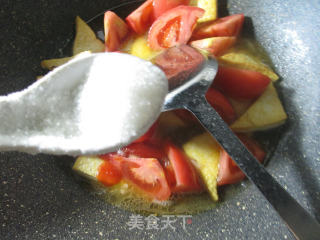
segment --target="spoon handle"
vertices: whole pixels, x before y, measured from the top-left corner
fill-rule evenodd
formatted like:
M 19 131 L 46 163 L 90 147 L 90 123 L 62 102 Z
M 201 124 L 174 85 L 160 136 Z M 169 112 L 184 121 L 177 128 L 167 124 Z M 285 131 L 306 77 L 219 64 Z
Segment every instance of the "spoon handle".
M 306 240 L 312 240 L 319 239 L 320 235 L 320 226 L 318 222 L 284 189 L 266 170 L 247 149 L 236 136 L 218 114 L 205 99 L 200 97 L 198 98 L 194 98 L 193 101 L 186 104 L 185 108 L 192 112 L 202 124 L 220 144 L 246 175 L 256 186 L 273 207 L 278 213 L 287 225 L 290 230 L 295 236 L 297 239 Z

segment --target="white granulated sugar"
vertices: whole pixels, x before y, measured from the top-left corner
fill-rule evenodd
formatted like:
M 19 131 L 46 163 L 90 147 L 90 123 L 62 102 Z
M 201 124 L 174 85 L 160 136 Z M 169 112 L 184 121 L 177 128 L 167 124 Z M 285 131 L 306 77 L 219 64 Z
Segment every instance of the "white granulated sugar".
M 143 61 L 136 62 L 135 58 L 122 58 L 122 56 L 116 55 L 112 58 L 106 58 L 102 55 L 101 57 L 95 59 L 89 73 L 89 79 L 86 83 L 79 99 L 81 108 L 80 121 L 80 127 L 81 131 L 86 133 L 88 138 L 99 137 L 96 142 L 112 146 L 116 142 L 123 143 L 127 143 L 137 138 L 150 127 L 150 123 L 153 123 L 160 113 L 164 98 L 167 92 L 167 83 L 166 79 L 159 69 L 154 66 L 150 63 L 148 69 Z M 89 143 L 91 150 L 100 146 L 93 143 Z M 112 69 L 107 67 L 112 65 Z M 102 132 L 106 134 L 99 134 Z
M 72 61 L 62 68 L 58 68 L 43 78 L 45 79 L 32 85 L 26 90 L 0 98 L 0 150 L 19 150 L 34 153 L 43 152 L 47 153 L 76 155 L 83 154 L 94 154 L 117 150 L 120 147 L 128 144 L 143 134 L 152 124 L 160 113 L 164 99 L 168 91 L 167 80 L 163 72 L 152 64 L 128 55 L 115 53 L 86 55 L 77 60 Z

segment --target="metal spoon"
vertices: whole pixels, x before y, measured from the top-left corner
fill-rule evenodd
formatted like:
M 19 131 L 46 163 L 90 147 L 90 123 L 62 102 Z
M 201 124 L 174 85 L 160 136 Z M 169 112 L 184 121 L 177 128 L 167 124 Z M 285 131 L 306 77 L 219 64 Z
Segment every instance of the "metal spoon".
M 205 94 L 212 83 L 218 69 L 218 65 L 215 59 L 210 59 L 204 63 L 202 69 L 192 78 L 172 88 L 169 82 L 169 89 L 171 89 L 165 99 L 165 103 L 163 107 L 163 111 L 185 108 L 194 114 L 200 122 L 212 135 L 226 151 L 246 175 L 251 182 L 255 185 L 278 213 L 287 225 L 290 230 L 297 239 L 310 240 L 320 239 L 320 225 L 285 189 L 276 181 L 246 148 L 221 118 L 217 112 L 209 105 L 205 98 Z

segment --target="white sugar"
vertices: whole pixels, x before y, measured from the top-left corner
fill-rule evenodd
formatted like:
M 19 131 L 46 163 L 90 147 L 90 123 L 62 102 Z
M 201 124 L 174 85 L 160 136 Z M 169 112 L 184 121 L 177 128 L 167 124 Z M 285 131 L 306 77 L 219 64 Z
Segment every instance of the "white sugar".
M 161 110 L 164 98 L 167 92 L 167 80 L 161 71 L 150 63 L 147 68 L 144 62 L 136 62 L 136 59 L 130 58 L 125 59 L 116 54 L 113 58 L 107 58 L 103 55 L 95 59 L 89 73 L 89 81 L 86 82 L 79 100 L 81 108 L 80 123 L 81 131 L 88 133 L 87 138 L 102 137 L 96 141 L 112 146 L 116 142 L 123 143 L 127 143 L 137 138 L 148 129 L 158 116 Z M 98 147 L 93 143 L 87 143 L 92 144 L 91 149 Z M 105 131 L 105 135 L 99 134 L 101 131 Z M 96 122 L 96 125 L 91 124 Z M 118 64 L 113 63 L 118 62 Z
M 168 91 L 167 80 L 163 72 L 152 64 L 128 55 L 115 53 L 93 54 L 84 56 L 81 60 L 73 60 L 65 66 L 57 69 L 24 91 L 12 94 L 7 97 L 0 97 L 0 150 L 19 150 L 34 153 L 43 152 L 57 154 L 68 154 L 72 155 L 100 153 L 116 150 L 122 146 L 128 144 L 143 134 L 152 124 L 160 113 L 164 98 Z

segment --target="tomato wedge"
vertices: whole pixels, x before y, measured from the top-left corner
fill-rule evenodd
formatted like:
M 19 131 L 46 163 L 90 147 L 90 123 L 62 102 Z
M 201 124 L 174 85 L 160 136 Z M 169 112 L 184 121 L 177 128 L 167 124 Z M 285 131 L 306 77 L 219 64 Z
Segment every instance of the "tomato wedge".
M 167 154 L 170 163 L 170 167 L 171 167 L 175 177 L 176 185 L 172 189 L 173 192 L 177 192 L 181 193 L 186 192 L 197 192 L 205 190 L 201 184 L 200 184 L 198 176 L 194 167 L 187 156 L 177 147 L 169 141 L 166 141 L 165 146 L 165 150 Z
M 244 20 L 244 14 L 234 14 L 236 15 L 226 16 L 228 17 L 219 18 L 215 20 L 201 25 L 197 28 L 195 30 L 192 35 L 192 40 L 196 40 L 200 39 L 213 37 L 232 36 L 238 36 L 242 28 Z
M 174 87 L 177 83 L 178 84 L 199 68 L 205 59 L 197 50 L 185 44 L 179 46 L 168 49 L 153 59 L 154 64 L 161 68 L 164 72 L 168 78 L 170 87 Z
M 164 13 L 170 9 L 174 8 L 180 5 L 189 5 L 190 0 L 153 0 L 153 6 L 154 10 L 153 15 L 154 13 L 154 19 L 156 19 L 162 15 Z
M 113 166 L 120 171 L 121 171 L 120 168 L 120 162 L 118 160 L 118 156 L 119 154 L 115 152 L 110 152 L 112 153 L 108 153 L 101 155 L 99 155 L 99 158 L 103 159 L 102 160 L 110 162 Z
M 152 143 L 149 141 L 146 141 L 142 142 L 135 142 L 126 147 L 125 147 L 120 150 L 124 157 L 130 157 L 152 158 L 156 158 L 160 163 L 164 169 L 165 175 L 170 188 L 174 187 L 176 182 L 175 179 L 174 173 L 169 161 L 164 151 L 161 143 L 156 144 Z
M 264 91 L 270 82 L 270 79 L 266 76 L 258 72 L 253 71 L 223 66 L 219 66 L 217 74 L 214 81 L 213 86 L 217 87 L 222 92 L 230 96 L 235 98 L 246 99 L 253 99 L 261 95 Z
M 217 182 L 219 186 L 227 184 L 231 184 L 236 183 L 244 179 L 245 175 L 239 168 L 236 164 L 224 150 L 222 150 L 220 154 L 219 171 Z M 238 134 L 238 136 L 243 143 L 248 149 L 257 159 L 259 162 L 263 162 L 264 158 L 266 154 L 257 142 L 247 136 Z
M 121 168 L 123 176 L 125 179 L 140 189 L 148 195 L 154 199 L 162 201 L 168 200 L 171 194 L 171 192 L 165 176 L 164 171 L 158 160 L 154 158 L 134 158 L 130 157 L 130 158 L 121 157 Z
M 203 9 L 197 7 L 185 6 L 182 5 L 167 11 L 157 18 L 150 28 L 148 36 L 148 43 L 151 48 L 155 50 L 160 50 L 172 47 L 181 44 L 186 44 L 189 40 L 192 34 L 192 32 L 197 22 L 197 19 L 201 17 L 204 13 Z
M 176 178 L 174 170 L 172 165 L 171 164 L 170 160 L 166 157 L 161 160 L 161 165 L 163 166 L 167 181 L 170 188 L 172 192 L 174 192 L 176 185 Z
M 160 146 L 156 146 L 148 142 L 135 142 L 121 149 L 120 151 L 123 156 L 128 157 L 133 156 L 143 158 L 156 158 L 160 161 L 162 161 L 162 159 L 166 158 L 166 155 Z
M 129 15 L 127 16 L 126 21 L 129 26 L 135 33 L 139 34 L 143 34 L 153 22 L 153 0 L 147 0 L 139 7 Z
M 97 178 L 99 182 L 100 182 L 106 186 L 110 186 L 114 185 L 118 183 L 122 180 L 122 175 L 120 170 L 116 165 L 111 162 L 113 161 L 105 160 L 103 164 L 99 167 Z
M 206 98 L 207 100 L 210 104 L 219 114 L 226 123 L 231 124 L 236 118 L 236 114 L 232 106 L 226 97 L 221 93 L 217 90 L 211 87 L 207 92 L 206 94 Z
M 106 11 L 104 17 L 104 23 L 105 39 L 105 43 L 106 51 L 110 52 L 113 51 L 117 51 L 119 48 L 122 42 L 126 37 L 129 31 L 129 30 L 125 22 L 113 12 L 111 11 Z
M 209 88 L 209 89 L 206 94 L 206 98 L 207 100 L 210 104 L 219 114 L 226 123 L 231 124 L 236 118 L 236 114 L 231 104 L 227 98 L 221 93 L 217 90 L 213 88 Z M 190 112 L 187 110 L 181 109 L 177 109 L 179 110 L 175 110 L 175 114 L 179 117 L 184 121 L 186 121 L 191 124 L 194 123 L 198 122 L 197 118 Z
M 190 43 L 193 47 L 206 51 L 213 55 L 213 56 L 218 57 L 222 55 L 231 47 L 235 44 L 236 40 L 236 38 L 234 37 L 211 37 L 213 38 L 209 38 L 193 41 Z

